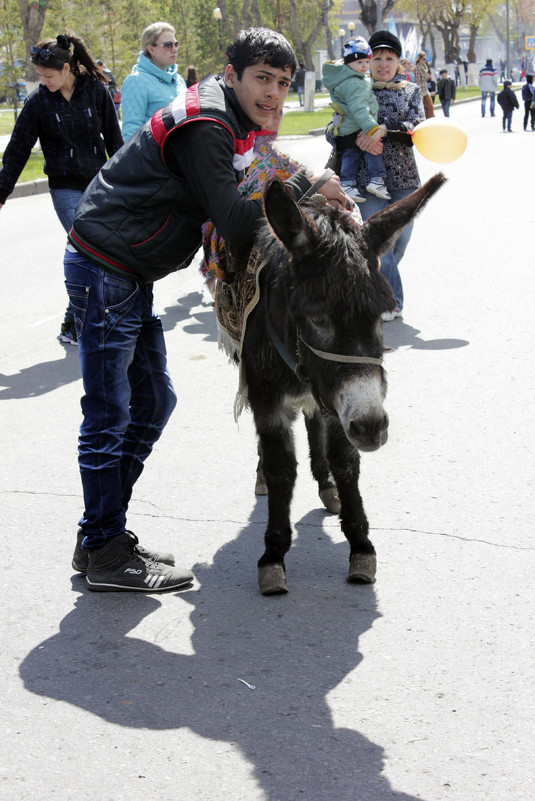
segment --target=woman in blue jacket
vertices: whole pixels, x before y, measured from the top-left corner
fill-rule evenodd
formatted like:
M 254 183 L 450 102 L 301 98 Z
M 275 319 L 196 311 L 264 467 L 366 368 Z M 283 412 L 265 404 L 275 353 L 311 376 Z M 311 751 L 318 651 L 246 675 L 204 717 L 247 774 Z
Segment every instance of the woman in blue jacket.
M 154 113 L 165 106 L 177 96 L 186 91 L 186 83 L 178 71 L 176 62 L 178 47 L 173 26 L 166 22 L 155 22 L 145 28 L 141 36 L 141 51 L 131 73 L 125 80 L 122 86 L 122 130 L 125 141 L 131 137 Z

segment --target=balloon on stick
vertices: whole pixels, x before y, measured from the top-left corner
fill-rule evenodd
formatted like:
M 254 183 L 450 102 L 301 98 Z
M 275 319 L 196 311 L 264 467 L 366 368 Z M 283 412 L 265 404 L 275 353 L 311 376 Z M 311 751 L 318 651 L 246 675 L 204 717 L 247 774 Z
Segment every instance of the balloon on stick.
M 416 126 L 412 133 L 412 140 L 419 152 L 426 158 L 432 161 L 442 163 L 452 162 L 460 157 L 465 151 L 467 144 L 467 135 L 461 127 L 447 118 L 438 118 L 434 117 L 428 119 Z

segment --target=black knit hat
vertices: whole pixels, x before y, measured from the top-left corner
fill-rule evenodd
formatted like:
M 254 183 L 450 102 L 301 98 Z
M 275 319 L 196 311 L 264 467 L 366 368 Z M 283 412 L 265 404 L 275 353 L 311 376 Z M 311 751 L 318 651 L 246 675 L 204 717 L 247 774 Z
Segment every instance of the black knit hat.
M 400 40 L 394 35 L 388 31 L 383 30 L 374 32 L 368 41 L 371 50 L 373 51 L 380 48 L 384 48 L 392 50 L 400 58 L 402 54 L 402 48 Z

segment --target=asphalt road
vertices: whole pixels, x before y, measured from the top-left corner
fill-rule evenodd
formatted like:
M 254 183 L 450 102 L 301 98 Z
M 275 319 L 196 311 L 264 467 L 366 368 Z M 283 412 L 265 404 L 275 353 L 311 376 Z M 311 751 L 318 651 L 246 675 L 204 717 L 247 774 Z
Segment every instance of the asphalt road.
M 533 732 L 534 508 L 532 318 L 532 239 L 535 217 L 531 179 L 535 134 L 501 134 L 499 119 L 481 119 L 477 103 L 451 109 L 469 134 L 469 148 L 460 160 L 444 168 L 450 181 L 420 216 L 402 267 L 406 298 L 404 318 L 385 325 L 387 341 L 396 349 L 388 355 L 390 440 L 380 452 L 363 455 L 361 487 L 378 555 L 377 583 L 368 587 L 345 584 L 348 550 L 336 519 L 323 513 L 307 465 L 303 424 L 296 427 L 301 467 L 293 507 L 295 538 L 287 563 L 290 594 L 264 599 L 257 590 L 256 569 L 266 518 L 266 499 L 253 496 L 257 448 L 250 416 L 232 420 L 237 373 L 217 347 L 214 312 L 203 300 L 201 277 L 193 267 L 156 286 L 179 404 L 137 487 L 128 522 L 146 544 L 173 551 L 196 572 L 192 589 L 161 596 L 89 593 L 69 566 L 82 499 L 75 457 L 81 387 L 76 349 L 56 342 L 65 304 L 62 271 L 63 234 L 47 194 L 8 202 L 0 214 L 3 290 L 0 296 L 1 501 L 3 734 L 1 795 L 6 799 L 141 800 L 172 797 L 240 801 L 516 801 L 535 798 Z M 281 146 L 319 170 L 329 150 L 322 138 L 282 141 Z M 424 179 L 438 166 L 419 158 Z

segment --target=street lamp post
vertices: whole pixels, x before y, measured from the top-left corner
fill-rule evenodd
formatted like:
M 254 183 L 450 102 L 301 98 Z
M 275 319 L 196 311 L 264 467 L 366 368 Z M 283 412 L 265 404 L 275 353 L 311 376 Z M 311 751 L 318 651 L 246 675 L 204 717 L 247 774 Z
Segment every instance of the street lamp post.
M 222 13 L 219 7 L 216 7 L 213 11 L 213 17 L 217 20 L 218 24 L 218 34 L 219 52 L 222 48 L 221 35 L 221 25 Z
M 506 0 L 506 75 L 506 79 L 511 79 L 510 60 L 510 39 L 509 16 L 509 0 Z
M 345 29 L 341 28 L 339 29 L 340 43 L 340 57 L 343 58 L 343 48 L 345 33 Z
M 349 35 L 352 39 L 353 36 L 353 33 L 356 27 L 354 22 L 349 22 L 347 26 L 348 27 Z

